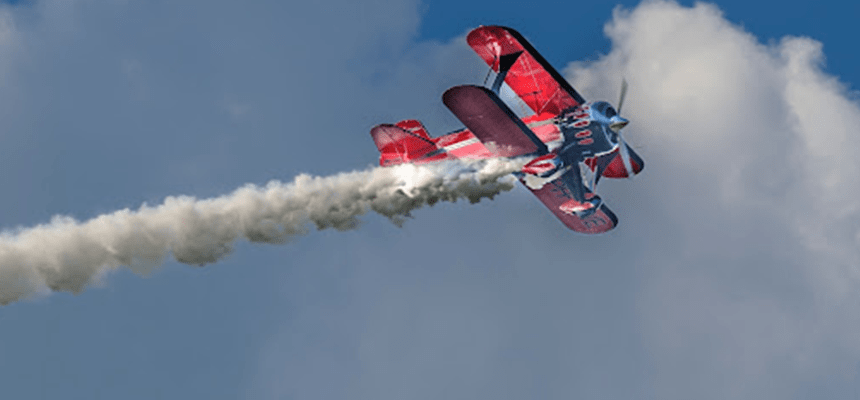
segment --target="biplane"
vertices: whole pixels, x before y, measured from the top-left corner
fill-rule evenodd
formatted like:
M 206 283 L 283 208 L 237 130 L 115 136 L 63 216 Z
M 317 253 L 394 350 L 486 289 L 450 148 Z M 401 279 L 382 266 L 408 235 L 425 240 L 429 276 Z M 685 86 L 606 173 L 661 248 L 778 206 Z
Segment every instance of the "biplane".
M 621 131 L 629 121 L 619 116 L 628 85 L 623 81 L 617 110 L 605 101 L 587 102 L 534 48 L 521 34 L 510 28 L 499 26 L 483 26 L 470 31 L 467 42 L 497 75 L 490 88 L 473 85 L 464 85 L 451 88 L 443 94 L 443 103 L 466 127 L 439 137 L 432 137 L 418 120 L 406 120 L 393 124 L 379 124 L 371 130 L 371 135 L 381 154 L 380 165 L 389 166 L 404 163 L 430 163 L 450 159 L 481 159 L 495 157 L 526 157 L 528 162 L 514 174 L 563 224 L 574 231 L 591 234 L 607 232 L 617 225 L 618 219 L 595 192 L 599 178 L 628 178 L 643 171 L 644 161 L 622 138 Z M 528 116 L 518 117 L 498 95 L 504 82 L 531 111 Z

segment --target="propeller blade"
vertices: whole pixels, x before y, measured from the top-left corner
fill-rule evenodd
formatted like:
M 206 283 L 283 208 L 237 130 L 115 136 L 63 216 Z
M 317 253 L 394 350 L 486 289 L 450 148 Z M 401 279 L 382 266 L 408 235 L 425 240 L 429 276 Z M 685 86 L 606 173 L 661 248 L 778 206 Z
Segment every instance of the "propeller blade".
M 619 132 L 618 136 L 619 142 L 619 151 L 624 166 L 627 172 L 629 180 L 633 178 L 635 172 L 632 166 L 629 153 L 628 146 Z
M 619 101 L 618 100 L 617 114 L 620 115 L 622 109 L 623 103 L 625 99 L 628 86 L 626 79 L 622 78 L 622 83 Z

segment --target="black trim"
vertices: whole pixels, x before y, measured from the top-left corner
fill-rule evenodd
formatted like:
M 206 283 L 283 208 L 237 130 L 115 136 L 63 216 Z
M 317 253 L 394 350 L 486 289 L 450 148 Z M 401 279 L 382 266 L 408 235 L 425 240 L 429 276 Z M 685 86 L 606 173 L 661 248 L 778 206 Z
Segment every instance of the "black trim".
M 513 65 L 522 53 L 524 52 L 520 51 L 518 52 L 502 55 L 499 60 L 499 71 L 491 88 L 494 93 L 499 93 L 502 84 L 508 72 Z
M 616 215 L 607 207 L 605 203 L 600 204 L 600 210 L 612 220 L 613 228 L 617 227 L 618 223 L 618 219 Z
M 435 146 L 435 143 L 431 140 L 407 130 L 395 124 L 390 124 L 391 126 L 396 128 L 405 133 L 413 137 L 421 140 L 427 143 Z
M 535 58 L 548 73 L 558 82 L 560 86 L 572 96 L 580 105 L 585 104 L 586 100 L 562 77 L 532 45 L 517 31 L 509 27 L 499 26 L 499 27 L 508 31 L 514 38 L 518 40 L 524 49 Z
M 499 61 L 499 72 L 503 72 L 507 71 L 511 68 L 518 58 L 522 53 L 522 51 L 518 52 L 508 54 L 501 55 Z

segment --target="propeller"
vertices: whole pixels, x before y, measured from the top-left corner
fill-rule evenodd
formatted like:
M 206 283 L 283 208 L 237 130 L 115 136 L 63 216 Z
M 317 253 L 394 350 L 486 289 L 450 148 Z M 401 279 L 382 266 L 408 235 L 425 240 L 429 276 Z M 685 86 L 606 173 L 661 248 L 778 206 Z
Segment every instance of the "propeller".
M 628 86 L 626 79 L 622 78 L 622 82 L 620 96 L 618 103 L 617 113 L 620 115 L 622 109 L 623 103 L 625 99 Z
M 612 117 L 610 123 L 610 128 L 618 135 L 619 147 L 619 152 L 624 166 L 627 172 L 629 180 L 633 178 L 634 172 L 630 158 L 628 146 L 621 134 L 621 130 L 630 122 L 620 116 L 620 115 L 625 98 L 628 86 L 626 79 L 622 78 L 622 82 L 619 101 L 618 100 L 617 115 Z

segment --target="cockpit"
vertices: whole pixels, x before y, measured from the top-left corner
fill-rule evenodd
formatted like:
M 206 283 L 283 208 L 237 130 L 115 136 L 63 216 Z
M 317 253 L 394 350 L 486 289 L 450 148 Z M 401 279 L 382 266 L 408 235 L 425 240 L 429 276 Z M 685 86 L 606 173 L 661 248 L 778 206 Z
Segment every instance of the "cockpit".
M 592 108 L 604 116 L 609 119 L 617 115 L 616 111 L 608 102 L 600 101 L 593 103 Z

